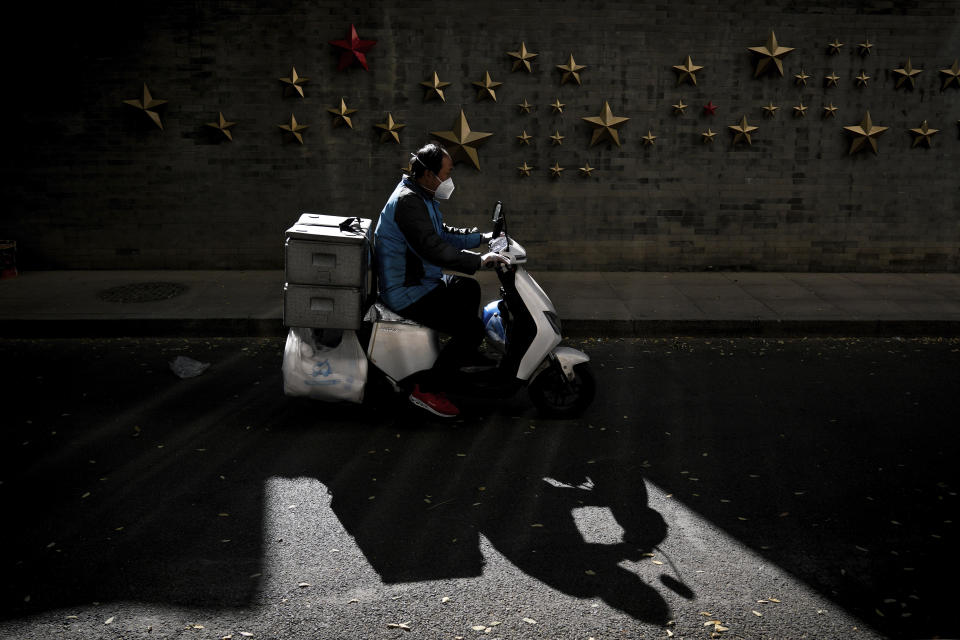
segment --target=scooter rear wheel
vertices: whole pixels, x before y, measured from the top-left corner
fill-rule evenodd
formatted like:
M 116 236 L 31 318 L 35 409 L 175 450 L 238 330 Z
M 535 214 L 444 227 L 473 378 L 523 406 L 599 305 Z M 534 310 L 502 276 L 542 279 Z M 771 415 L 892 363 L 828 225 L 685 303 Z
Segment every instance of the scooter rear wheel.
M 566 418 L 578 416 L 589 406 L 595 397 L 596 385 L 594 376 L 588 363 L 582 363 L 574 366 L 574 380 L 568 380 L 558 366 L 551 366 L 540 373 L 528 386 L 528 392 L 532 402 L 541 414 L 547 417 Z

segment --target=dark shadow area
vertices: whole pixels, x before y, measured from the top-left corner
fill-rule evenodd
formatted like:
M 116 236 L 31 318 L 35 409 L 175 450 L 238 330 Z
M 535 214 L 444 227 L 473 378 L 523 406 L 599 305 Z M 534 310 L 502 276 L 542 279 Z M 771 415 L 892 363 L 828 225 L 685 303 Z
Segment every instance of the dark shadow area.
M 484 567 L 479 538 L 484 535 L 504 557 L 532 577 L 571 596 L 598 597 L 643 622 L 665 623 L 669 612 L 661 595 L 634 573 L 617 566 L 621 560 L 637 560 L 666 537 L 667 523 L 649 507 L 641 464 L 617 455 L 615 442 L 599 440 L 579 422 L 535 422 L 525 397 L 492 405 L 478 402 L 468 408 L 469 418 L 451 424 L 425 419 L 402 402 L 380 396 L 363 406 L 326 404 L 282 397 L 278 340 L 126 340 L 0 341 L 3 368 L 0 384 L 11 401 L 5 408 L 1 496 L 15 525 L 6 528 L 1 562 L 5 570 L 2 615 L 9 618 L 65 606 L 119 600 L 140 600 L 182 605 L 241 607 L 250 604 L 260 583 L 264 550 L 265 485 L 270 477 L 316 477 L 332 495 L 331 509 L 385 584 L 480 576 Z M 588 544 L 576 526 L 571 510 L 583 506 L 608 507 L 625 534 L 619 544 Z M 179 380 L 166 367 L 179 354 L 214 364 L 199 378 Z

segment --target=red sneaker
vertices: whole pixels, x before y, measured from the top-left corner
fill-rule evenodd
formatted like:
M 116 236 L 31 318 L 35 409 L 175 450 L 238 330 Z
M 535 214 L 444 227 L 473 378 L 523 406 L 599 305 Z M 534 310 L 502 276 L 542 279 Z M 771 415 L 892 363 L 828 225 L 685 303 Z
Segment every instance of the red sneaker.
M 460 411 L 443 393 L 432 393 L 424 392 L 419 389 L 419 385 L 416 385 L 412 393 L 410 394 L 409 399 L 414 405 L 422 408 L 440 417 L 449 418 L 459 415 Z

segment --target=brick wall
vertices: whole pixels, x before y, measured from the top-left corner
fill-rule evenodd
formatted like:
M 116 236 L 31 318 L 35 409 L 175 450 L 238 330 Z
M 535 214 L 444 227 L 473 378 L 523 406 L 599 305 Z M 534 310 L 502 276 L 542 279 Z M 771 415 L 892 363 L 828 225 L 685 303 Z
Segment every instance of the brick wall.
M 13 65 L 3 108 L 9 132 L 2 165 L 4 201 L 0 237 L 18 240 L 21 268 L 280 268 L 284 230 L 302 211 L 375 217 L 412 152 L 436 130 L 449 130 L 462 106 L 472 129 L 495 134 L 479 148 L 481 171 L 460 163 L 455 170 L 456 194 L 443 208 L 451 224 L 486 226 L 492 204 L 502 198 L 510 212 L 511 231 L 527 245 L 535 269 L 624 270 L 957 271 L 960 266 L 960 136 L 960 87 L 941 90 L 942 70 L 960 58 L 960 1 L 806 2 L 782 0 L 762 3 L 615 1 L 588 3 L 562 0 L 460 4 L 372 2 L 360 9 L 343 2 L 172 2 L 117 11 L 78 6 L 63 14 L 28 16 L 2 49 Z M 353 22 L 361 37 L 378 41 L 369 54 L 370 70 L 336 71 L 337 54 L 327 41 L 345 38 Z M 755 78 L 750 47 L 763 45 L 771 28 L 793 52 L 784 57 L 786 75 Z M 599 115 L 604 101 L 629 121 L 620 128 L 622 147 L 590 143 L 592 128 L 580 117 Z M 851 155 L 843 126 L 859 124 L 868 108 L 876 124 L 890 127 L 879 139 L 880 152 Z M 122 100 L 140 98 L 143 82 L 161 100 L 162 132 Z M 893 72 L 909 58 L 922 71 L 914 91 L 896 90 Z M 536 54 L 533 74 L 512 70 L 507 52 L 519 49 L 521 41 Z M 381 142 L 375 126 L 389 113 L 403 125 L 400 145 Z M 421 85 L 435 70 L 447 82 L 446 101 L 425 101 Z M 280 81 L 294 67 L 307 78 L 306 97 L 284 96 Z M 581 85 L 561 84 L 557 69 L 572 54 L 584 66 Z M 752 145 L 733 146 L 729 128 L 745 116 L 756 127 Z M 354 128 L 334 127 L 328 110 L 342 98 L 354 109 Z M 938 130 L 931 148 L 913 147 L 909 131 L 925 120 Z M 700 66 L 697 86 L 678 84 L 674 70 L 688 55 Z M 307 126 L 303 146 L 285 139 L 278 126 L 292 115 Z M 474 86 L 487 70 L 497 82 L 497 102 L 477 100 Z M 204 125 L 221 113 L 236 123 L 232 143 Z M 700 133 L 709 127 L 718 134 L 713 145 L 702 143 Z M 827 55 L 827 44 L 836 38 L 845 45 L 836 56 Z M 834 119 L 820 116 L 829 101 L 840 108 Z M 835 70 L 840 87 L 824 87 L 824 76 Z M 793 83 L 801 68 L 811 76 L 805 88 Z M 870 56 L 857 55 L 856 44 L 874 42 Z M 763 104 L 779 105 L 775 118 L 763 118 Z M 678 117 L 671 108 L 681 97 L 690 107 Z M 805 119 L 790 115 L 800 101 L 809 108 Z M 872 77 L 864 89 L 854 83 L 861 70 Z M 515 170 L 524 161 L 535 167 L 529 178 Z M 533 136 L 530 147 L 518 144 L 521 129 Z M 555 180 L 548 170 L 556 161 L 566 170 Z M 588 178 L 577 173 L 586 162 L 597 169 Z M 654 147 L 641 145 L 648 130 L 657 136 Z M 719 106 L 715 116 L 703 115 L 708 100 Z M 548 106 L 557 98 L 566 105 L 561 115 Z M 566 138 L 558 147 L 548 138 L 557 130 Z M 525 115 L 515 105 L 525 99 L 534 107 Z

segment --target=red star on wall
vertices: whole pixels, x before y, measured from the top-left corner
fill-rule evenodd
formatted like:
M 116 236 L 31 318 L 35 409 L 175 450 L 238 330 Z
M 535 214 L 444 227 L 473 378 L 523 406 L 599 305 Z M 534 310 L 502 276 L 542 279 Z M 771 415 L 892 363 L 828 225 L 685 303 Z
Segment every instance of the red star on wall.
M 354 25 L 351 25 L 351 30 L 348 39 L 329 41 L 329 43 L 335 47 L 342 49 L 338 65 L 338 70 L 344 70 L 355 62 L 359 63 L 365 70 L 369 70 L 365 54 L 377 43 L 373 40 L 364 40 L 360 39 Z
M 705 116 L 706 115 L 714 116 L 718 107 L 718 106 L 713 104 L 710 100 L 703 108 Z

